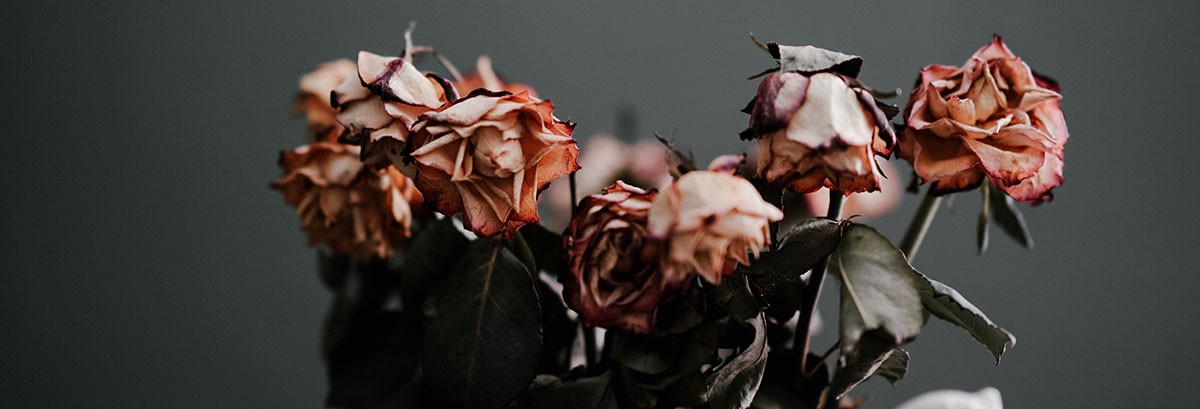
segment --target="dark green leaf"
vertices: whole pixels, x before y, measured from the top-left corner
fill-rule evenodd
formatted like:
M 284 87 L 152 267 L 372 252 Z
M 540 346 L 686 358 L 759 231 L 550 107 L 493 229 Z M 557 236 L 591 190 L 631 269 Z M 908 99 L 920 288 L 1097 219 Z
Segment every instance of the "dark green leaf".
M 422 362 L 422 368 L 430 388 L 448 408 L 502 408 L 529 385 L 534 376 L 542 341 L 539 301 L 533 278 L 523 263 L 493 240 L 481 239 L 470 245 L 458 266 L 447 280 L 442 298 L 438 302 L 437 315 L 427 327 Z
M 525 225 L 519 232 L 528 245 L 537 264 L 538 269 L 556 276 L 562 271 L 564 262 L 562 251 L 563 242 L 561 234 L 551 231 L 540 224 Z
M 748 285 L 747 277 L 743 274 L 736 274 L 722 281 L 721 285 L 705 287 L 709 292 L 711 302 L 724 310 L 737 321 L 745 321 L 757 316 L 761 311 L 761 307 Z
M 750 268 L 754 275 L 769 275 L 783 281 L 793 280 L 800 277 L 837 248 L 842 236 L 842 226 L 840 222 L 824 218 L 813 218 L 798 223 L 780 238 L 781 245 L 778 250 L 764 253 Z
M 869 227 L 855 223 L 846 229 L 840 245 L 831 258 L 829 272 L 842 281 L 840 325 L 841 353 L 852 362 L 867 358 L 856 356 L 860 347 L 859 342 L 865 332 L 877 329 L 876 338 L 890 349 L 908 342 L 916 337 L 928 316 L 922 304 L 921 289 L 927 287 L 925 279 L 909 266 L 903 254 L 883 236 Z
M 400 287 L 401 297 L 407 310 L 423 310 L 425 300 L 437 282 L 445 278 L 457 265 L 462 253 L 470 241 L 455 227 L 451 218 L 447 217 L 431 223 L 415 235 L 406 252 L 400 271 L 401 283 Z
M 904 362 L 907 363 L 907 354 L 895 347 L 893 335 L 882 329 L 874 329 L 863 333 L 858 343 L 855 354 L 841 357 L 840 367 L 835 374 L 832 385 L 834 396 L 840 400 L 845 394 L 877 372 L 899 351 L 905 355 Z
M 617 409 L 618 405 L 610 384 L 612 376 L 608 371 L 600 375 L 565 381 L 553 375 L 540 375 L 535 379 L 531 388 L 531 403 L 533 408 L 540 409 Z
M 679 358 L 679 352 L 672 347 L 670 337 L 658 337 L 620 332 L 614 332 L 609 346 L 610 354 L 613 360 L 630 369 L 646 374 L 661 374 L 673 365 Z
M 878 369 L 876 373 L 886 379 L 891 383 L 894 384 L 903 378 L 907 373 L 909 359 L 909 355 L 905 350 L 897 348 L 891 354 L 882 364 Z
M 559 373 L 569 371 L 571 349 L 577 335 L 578 326 L 576 322 L 570 319 L 565 305 L 559 292 L 555 291 L 547 284 L 545 280 L 540 277 L 536 282 L 541 306 L 543 329 L 543 346 L 539 363 L 538 373 Z
M 863 61 L 861 57 L 824 49 L 812 46 L 790 46 L 768 43 L 768 52 L 780 62 L 780 71 L 796 71 L 807 74 L 822 72 L 834 72 L 854 78 L 859 74 Z
M 1015 345 L 1017 339 L 1012 334 L 996 325 L 981 311 L 954 289 L 940 282 L 926 278 L 928 285 L 927 290 L 922 291 L 922 296 L 925 308 L 934 315 L 964 329 L 974 338 L 985 346 L 992 354 L 998 364 L 1002 355 L 1009 345 Z
M 993 217 L 992 217 L 1006 234 L 1027 248 L 1032 249 L 1034 246 L 1034 241 L 1023 216 L 1017 207 L 1013 199 L 999 189 L 992 187 L 989 197 L 989 204 Z
M 328 288 L 335 290 L 341 288 L 351 267 L 351 258 L 347 256 L 335 255 L 323 250 L 318 251 L 318 270 L 321 281 Z
M 326 331 L 333 331 L 326 340 L 328 347 L 327 372 L 329 388 L 326 405 L 347 408 L 363 408 L 370 407 L 397 394 L 412 377 L 417 367 L 420 348 L 421 318 L 415 314 L 376 310 L 372 311 L 358 311 L 345 318 L 348 322 L 335 322 L 343 311 L 336 311 L 337 303 L 331 312 Z M 345 325 L 339 330 L 333 330 L 330 326 Z
M 768 354 L 765 317 L 761 315 L 749 321 L 755 330 L 754 340 L 737 355 L 717 368 L 708 381 L 708 393 L 710 406 L 715 409 L 741 409 L 749 407 L 762 380 L 766 365 Z
M 693 285 L 688 291 L 678 298 L 660 306 L 656 314 L 655 321 L 656 329 L 667 334 L 680 334 L 693 328 L 704 319 L 707 308 L 704 291 Z

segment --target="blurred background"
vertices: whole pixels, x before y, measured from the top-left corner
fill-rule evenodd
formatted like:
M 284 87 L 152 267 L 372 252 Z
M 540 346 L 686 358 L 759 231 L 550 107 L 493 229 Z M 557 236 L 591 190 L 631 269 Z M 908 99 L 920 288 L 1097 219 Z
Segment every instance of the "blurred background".
M 5 137 L 12 140 L 0 155 L 0 406 L 39 408 L 320 408 L 325 392 L 317 335 L 330 296 L 317 281 L 314 249 L 307 248 L 292 209 L 266 184 L 278 175 L 277 152 L 303 144 L 305 123 L 287 113 L 299 76 L 324 60 L 353 56 L 360 49 L 386 54 L 399 52 L 408 21 L 417 20 L 416 43 L 434 45 L 467 70 L 478 54 L 490 54 L 502 76 L 531 85 L 556 104 L 558 117 L 578 121 L 577 137 L 614 131 L 621 108 L 637 112 L 639 135 L 673 135 L 705 162 L 717 154 L 747 150 L 737 136 L 748 120 L 739 110 L 754 94 L 757 82 L 744 79 L 773 64 L 747 36 L 789 44 L 812 44 L 860 55 L 866 60 L 861 79 L 877 88 L 910 90 L 919 68 L 929 63 L 960 64 L 996 32 L 1032 67 L 1061 81 L 1071 138 L 1066 150 L 1066 181 L 1050 204 L 1024 210 L 1038 245 L 1027 251 L 994 229 L 990 251 L 980 258 L 973 245 L 979 194 L 962 194 L 939 215 L 915 265 L 925 273 L 955 287 L 1020 339 L 998 367 L 966 333 L 934 319 L 912 346 L 910 374 L 894 388 L 874 379 L 865 388 L 871 408 L 889 408 L 909 397 L 931 389 L 998 387 L 1009 408 L 1192 406 L 1200 333 L 1200 272 L 1194 260 L 1200 232 L 1193 156 L 1200 146 L 1195 129 L 1198 53 L 1195 3 L 1146 0 L 1135 2 L 1052 1 L 990 2 L 935 1 L 587 2 L 562 5 L 557 2 L 239 1 L 7 2 L 0 3 Z M 870 223 L 898 242 L 920 198 L 909 194 L 899 209 Z M 898 162 L 895 176 L 907 182 L 910 167 Z

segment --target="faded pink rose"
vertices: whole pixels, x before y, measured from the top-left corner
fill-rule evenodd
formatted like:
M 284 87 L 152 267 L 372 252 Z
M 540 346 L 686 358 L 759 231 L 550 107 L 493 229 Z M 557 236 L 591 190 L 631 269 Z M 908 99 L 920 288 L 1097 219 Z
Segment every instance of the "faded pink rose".
M 600 194 L 589 196 L 581 201 L 578 215 L 572 219 L 563 235 L 563 241 L 568 267 L 564 279 L 564 299 L 588 324 L 637 333 L 652 333 L 658 306 L 674 297 L 677 291 L 686 288 L 690 280 L 666 281 L 660 267 L 657 243 L 649 238 L 647 231 L 647 221 L 651 206 L 656 194 L 654 190 L 646 191 L 619 181 Z
M 439 212 L 449 215 L 462 211 L 468 228 L 481 235 L 491 236 L 502 232 L 509 237 L 525 224 L 538 222 L 536 195 L 552 181 L 578 169 L 576 141 L 571 137 L 574 126 L 556 119 L 552 114 L 553 106 L 550 102 L 530 97 L 527 93 L 516 94 L 476 90 L 470 95 L 440 110 L 426 113 L 413 128 L 410 156 L 415 160 L 418 188 Z
M 409 237 L 414 208 L 420 208 L 422 198 L 410 179 L 401 174 L 392 167 L 377 171 L 365 167 L 359 158 L 359 147 L 327 142 L 317 142 L 281 154 L 280 162 L 285 174 L 270 185 L 282 193 L 286 202 L 296 208 L 310 245 L 325 244 L 336 254 L 356 256 L 365 259 L 391 257 L 395 247 Z
M 743 178 L 719 171 L 700 170 L 686 173 L 662 191 L 654 201 L 649 214 L 649 232 L 653 238 L 664 241 L 665 249 L 662 256 L 664 280 L 671 282 L 685 280 L 694 272 L 712 283 L 719 283 L 722 277 L 731 274 L 738 263 L 749 265 L 751 252 L 756 258 L 759 251 L 770 243 L 769 223 L 783 219 L 783 214 L 779 209 L 763 200 L 753 185 Z
M 910 98 L 905 111 L 908 126 L 900 136 L 900 156 L 911 163 L 922 181 L 932 183 L 931 193 L 942 194 L 978 187 L 985 176 L 997 187 L 1016 200 L 1037 204 L 1052 198 L 1051 190 L 1063 182 L 1063 152 L 1068 133 L 1059 103 L 1058 86 L 1054 81 L 1036 74 L 1006 47 L 997 35 L 991 43 L 980 49 L 961 67 L 930 65 L 922 69 L 918 87 Z
M 331 105 L 341 110 L 335 119 L 347 129 L 346 141 L 363 147 L 363 161 L 374 168 L 382 168 L 394 163 L 400 163 L 401 156 L 411 128 L 423 113 L 439 108 L 458 98 L 457 92 L 449 82 L 433 74 L 420 73 L 412 63 L 402 58 L 381 56 L 362 50 L 358 56 L 357 75 L 348 78 L 332 92 Z
M 340 59 L 321 64 L 312 71 L 302 76 L 299 82 L 300 91 L 293 104 L 292 111 L 295 115 L 305 115 L 308 123 L 309 133 L 309 142 L 335 142 L 344 130 L 335 118 L 338 112 L 331 106 L 331 92 L 337 87 L 348 79 L 356 76 L 357 68 L 355 63 L 346 59 Z
M 758 174 L 769 182 L 799 193 L 808 193 L 824 187 L 839 190 L 845 194 L 878 190 L 880 175 L 873 161 L 876 155 L 887 157 L 894 146 L 894 133 L 870 92 L 851 85 L 850 79 L 839 74 L 824 72 L 808 75 L 798 72 L 777 72 L 767 75 L 761 82 L 751 108 L 750 124 L 743 136 L 757 138 L 759 147 Z

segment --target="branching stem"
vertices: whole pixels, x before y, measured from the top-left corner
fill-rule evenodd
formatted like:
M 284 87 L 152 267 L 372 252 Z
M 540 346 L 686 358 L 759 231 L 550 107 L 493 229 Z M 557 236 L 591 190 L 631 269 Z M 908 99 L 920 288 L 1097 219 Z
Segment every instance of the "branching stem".
M 943 196 L 936 196 L 931 193 L 925 196 L 912 220 L 900 247 L 910 263 L 914 259 L 927 232 L 933 220 Z
M 794 346 L 799 355 L 801 373 L 805 373 L 807 366 L 807 361 L 811 338 L 811 325 L 823 279 L 826 274 L 829 258 L 827 257 L 815 266 L 811 272 L 809 280 L 805 285 L 801 295 L 800 315 L 795 330 Z M 840 191 L 830 189 L 828 209 L 826 218 L 832 220 L 839 220 L 843 211 L 845 197 Z

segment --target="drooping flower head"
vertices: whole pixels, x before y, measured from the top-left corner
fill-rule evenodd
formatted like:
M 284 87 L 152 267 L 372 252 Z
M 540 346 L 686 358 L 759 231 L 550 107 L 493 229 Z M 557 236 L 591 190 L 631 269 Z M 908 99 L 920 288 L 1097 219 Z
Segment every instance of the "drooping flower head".
M 652 237 L 665 243 L 661 261 L 666 281 L 675 282 L 697 274 L 712 283 L 720 283 L 722 277 L 731 274 L 737 263 L 750 264 L 750 254 L 756 254 L 770 242 L 769 223 L 783 219 L 783 213 L 777 208 L 763 200 L 752 184 L 743 178 L 721 171 L 699 170 L 685 173 L 656 197 L 649 213 L 649 232 Z
M 359 157 L 359 147 L 327 142 L 319 142 L 281 153 L 280 163 L 285 175 L 272 183 L 272 187 L 280 191 L 289 205 L 295 207 L 310 245 L 324 244 L 337 254 L 357 256 L 362 259 L 385 258 L 393 254 L 394 248 L 409 237 L 413 218 L 413 208 L 421 205 L 422 199 L 411 180 L 391 167 L 376 171 L 364 166 Z
M 564 299 L 588 324 L 637 333 L 648 333 L 652 331 L 658 306 L 674 297 L 679 290 L 686 288 L 690 280 L 667 281 L 659 264 L 658 244 L 649 238 L 647 231 L 647 220 L 656 191 L 646 191 L 619 181 L 600 194 L 589 196 L 581 201 L 578 214 L 569 224 L 562 238 L 568 267 L 564 278 Z
M 349 131 L 344 141 L 363 147 L 363 161 L 373 168 L 382 168 L 392 164 L 399 164 L 411 128 L 423 113 L 439 108 L 458 98 L 457 91 L 449 82 L 434 74 L 423 73 L 417 70 L 410 61 L 397 57 L 385 57 L 361 50 L 358 56 L 357 75 L 347 79 L 332 92 L 331 105 L 341 110 L 336 119 Z
M 348 79 L 356 76 L 357 68 L 355 63 L 346 59 L 340 59 L 321 64 L 312 71 L 302 76 L 299 82 L 300 91 L 295 100 L 292 107 L 293 114 L 306 116 L 309 130 L 308 142 L 335 142 L 342 133 L 344 128 L 337 121 L 335 117 L 339 112 L 331 106 L 331 92 Z
M 933 194 L 942 194 L 974 188 L 980 185 L 984 177 L 1014 199 L 1034 204 L 1052 199 L 1051 190 L 1063 182 L 1063 149 L 1069 135 L 1058 101 L 1061 97 L 1056 82 L 1036 74 L 996 36 L 991 43 L 978 50 L 962 67 L 931 65 L 922 69 L 918 85 L 904 110 L 908 126 L 900 136 L 900 156 L 911 163 L 922 181 L 930 183 Z
M 521 225 L 538 222 L 536 195 L 552 181 L 578 169 L 576 141 L 571 137 L 574 126 L 556 119 L 552 114 L 553 106 L 550 102 L 530 97 L 527 93 L 516 94 L 476 90 L 470 95 L 440 110 L 425 113 L 412 129 L 411 155 L 417 170 L 417 186 L 437 211 L 447 215 L 462 212 L 469 228 L 480 235 L 491 236 L 502 232 L 507 236 L 514 235 Z
M 772 45 L 773 54 L 781 61 L 781 70 L 765 76 L 759 86 L 757 94 L 749 107 L 750 123 L 742 137 L 758 139 L 759 149 L 758 174 L 769 182 L 799 193 L 809 193 L 824 187 L 847 193 L 879 191 L 879 173 L 874 161 L 876 155 L 887 157 L 891 152 L 894 142 L 894 134 L 885 115 L 870 92 L 862 88 L 854 78 L 861 64 L 860 58 L 809 46 L 795 47 Z M 815 65 L 810 61 L 820 61 L 825 63 Z

